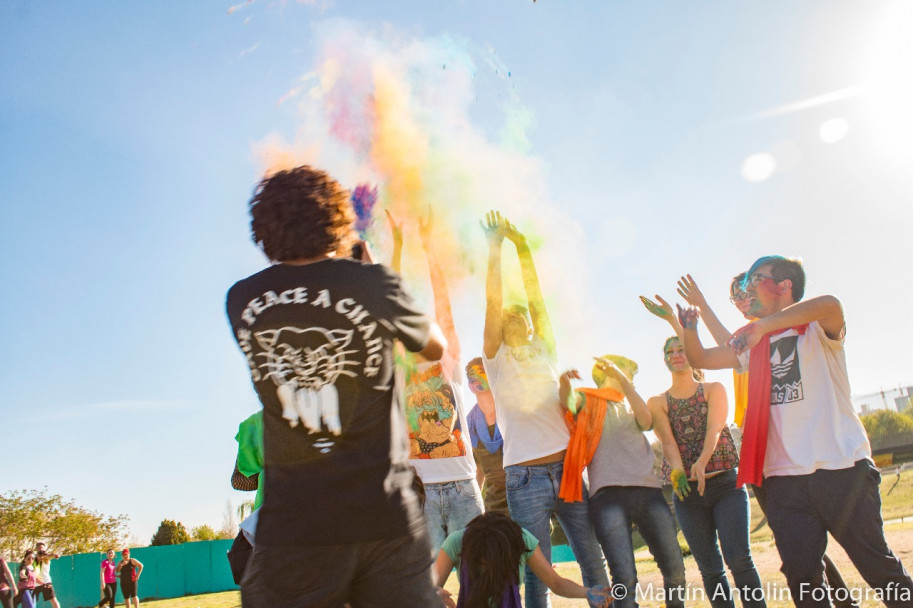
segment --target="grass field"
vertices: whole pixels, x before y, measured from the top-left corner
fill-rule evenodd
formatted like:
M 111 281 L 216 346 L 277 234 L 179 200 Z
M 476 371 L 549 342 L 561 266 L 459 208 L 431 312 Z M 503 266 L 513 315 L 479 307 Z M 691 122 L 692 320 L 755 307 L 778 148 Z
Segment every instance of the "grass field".
M 885 529 L 889 545 L 908 569 L 913 568 L 913 469 L 901 473 L 900 480 L 893 474 L 884 477 L 881 487 L 884 520 L 911 517 L 911 522 L 888 524 Z M 779 572 L 780 562 L 769 527 L 765 526 L 751 536 L 753 557 L 766 591 L 770 593 L 767 604 L 771 608 L 785 608 L 793 605 L 786 594 L 784 576 Z M 172 599 L 142 602 L 143 608 L 235 608 L 241 605 L 239 592 L 233 591 Z M 855 589 L 857 593 L 865 593 L 865 584 L 840 547 L 834 541 L 828 545 L 828 553 L 837 564 L 851 589 Z M 648 550 L 642 549 L 637 552 L 637 567 L 641 588 L 662 588 L 662 578 Z M 686 603 L 691 608 L 710 608 L 709 601 L 699 599 L 702 591 L 700 575 L 693 558 L 689 556 L 684 558 L 690 597 L 695 599 Z M 563 576 L 580 582 L 580 574 L 576 563 L 556 564 L 556 568 Z M 586 606 L 586 601 L 552 597 L 553 608 L 565 608 Z M 761 519 L 763 514 L 752 499 L 752 530 Z M 867 602 L 862 595 L 861 608 L 876 608 L 884 605 L 871 597 Z M 451 576 L 447 588 L 456 596 L 459 587 L 455 576 Z M 660 602 L 647 598 L 638 602 L 643 606 L 659 606 Z M 680 534 L 680 542 L 685 545 Z

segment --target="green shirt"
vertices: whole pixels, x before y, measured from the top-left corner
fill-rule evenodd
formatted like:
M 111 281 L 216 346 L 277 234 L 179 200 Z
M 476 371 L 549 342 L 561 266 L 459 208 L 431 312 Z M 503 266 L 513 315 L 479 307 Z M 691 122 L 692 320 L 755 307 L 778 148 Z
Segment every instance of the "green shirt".
M 263 435 L 263 416 L 261 410 L 249 417 L 240 424 L 238 432 L 235 438 L 238 443 L 237 464 L 239 472 L 247 477 L 259 474 L 257 491 L 255 500 L 254 509 L 259 508 L 263 499 L 263 470 L 264 466 Z
M 458 530 L 448 536 L 442 545 L 441 548 L 454 564 L 458 572 L 459 570 L 463 537 L 465 530 Z M 528 560 L 532 553 L 538 545 L 538 540 L 529 531 L 521 528 L 526 551 L 521 556 L 519 567 L 519 581 L 523 581 L 524 568 Z

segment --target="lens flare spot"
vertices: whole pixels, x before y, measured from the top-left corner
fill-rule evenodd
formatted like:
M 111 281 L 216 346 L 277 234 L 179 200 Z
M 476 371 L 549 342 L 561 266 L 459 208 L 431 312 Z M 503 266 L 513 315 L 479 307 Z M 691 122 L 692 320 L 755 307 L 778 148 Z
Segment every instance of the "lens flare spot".
M 771 178 L 777 167 L 777 162 L 772 154 L 765 152 L 754 154 L 746 158 L 742 164 L 741 171 L 741 175 L 747 182 L 752 183 L 761 182 Z
M 845 119 L 839 118 L 835 118 L 826 121 L 819 126 L 819 136 L 824 143 L 834 143 L 844 138 L 848 132 L 849 128 L 849 124 Z

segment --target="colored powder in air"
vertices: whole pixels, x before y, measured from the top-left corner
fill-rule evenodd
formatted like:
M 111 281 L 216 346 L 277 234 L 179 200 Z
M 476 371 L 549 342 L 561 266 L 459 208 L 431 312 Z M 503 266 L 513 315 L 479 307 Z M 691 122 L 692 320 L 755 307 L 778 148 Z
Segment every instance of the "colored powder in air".
M 377 201 L 378 191 L 376 186 L 372 187 L 367 184 L 359 184 L 352 192 L 351 197 L 354 209 L 357 217 L 356 228 L 357 232 L 363 237 L 374 219 L 373 211 Z

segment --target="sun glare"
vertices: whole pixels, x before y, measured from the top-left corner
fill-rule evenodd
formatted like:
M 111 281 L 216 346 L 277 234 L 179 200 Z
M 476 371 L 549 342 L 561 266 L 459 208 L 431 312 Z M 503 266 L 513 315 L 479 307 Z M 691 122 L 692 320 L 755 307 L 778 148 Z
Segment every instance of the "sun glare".
M 777 164 L 776 159 L 769 153 L 764 152 L 754 154 L 746 158 L 743 163 L 741 169 L 741 176 L 749 183 L 761 182 L 770 178 L 776 170 Z
M 845 119 L 839 118 L 835 118 L 826 121 L 819 126 L 819 136 L 824 143 L 834 143 L 844 138 L 847 134 L 849 130 L 849 124 Z

